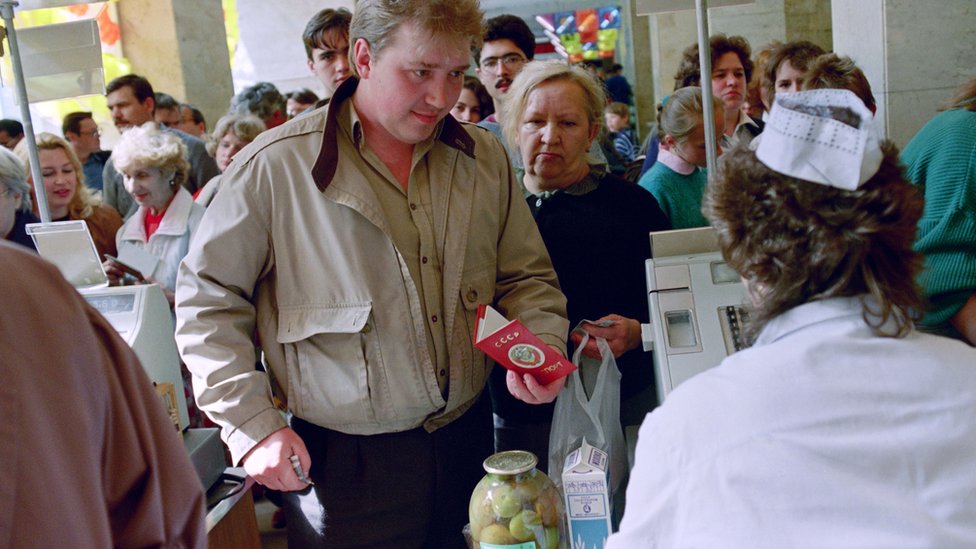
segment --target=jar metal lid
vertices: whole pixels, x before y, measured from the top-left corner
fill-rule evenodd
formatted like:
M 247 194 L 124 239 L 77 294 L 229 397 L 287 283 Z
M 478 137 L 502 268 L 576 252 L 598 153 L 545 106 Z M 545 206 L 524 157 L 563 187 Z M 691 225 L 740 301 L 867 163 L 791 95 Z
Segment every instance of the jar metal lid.
M 486 472 L 494 474 L 514 475 L 530 471 L 537 465 L 538 461 L 537 457 L 532 453 L 528 451 L 518 450 L 511 450 L 494 454 L 485 459 L 483 463 L 483 467 Z

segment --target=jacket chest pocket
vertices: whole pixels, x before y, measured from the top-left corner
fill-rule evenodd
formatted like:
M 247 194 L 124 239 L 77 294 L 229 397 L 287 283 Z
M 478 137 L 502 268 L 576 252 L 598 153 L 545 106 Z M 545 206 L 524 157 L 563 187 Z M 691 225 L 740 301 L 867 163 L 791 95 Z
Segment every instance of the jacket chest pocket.
M 288 403 L 293 413 L 305 420 L 324 426 L 372 423 L 377 419 L 371 398 L 371 383 L 376 383 L 383 377 L 377 374 L 378 358 L 370 349 L 376 349 L 370 303 L 326 306 L 314 306 L 279 310 L 279 326 L 277 340 L 283 346 L 288 372 Z
M 492 305 L 494 298 L 494 271 L 484 268 L 463 276 L 460 291 L 460 300 L 464 323 L 458 325 L 467 332 L 463 335 L 469 343 L 474 341 L 474 331 L 479 305 Z M 473 344 L 464 346 L 465 351 L 464 358 L 473 366 L 465 369 L 469 374 L 469 390 L 476 394 L 484 387 L 491 364 L 484 356 L 481 351 L 474 348 Z

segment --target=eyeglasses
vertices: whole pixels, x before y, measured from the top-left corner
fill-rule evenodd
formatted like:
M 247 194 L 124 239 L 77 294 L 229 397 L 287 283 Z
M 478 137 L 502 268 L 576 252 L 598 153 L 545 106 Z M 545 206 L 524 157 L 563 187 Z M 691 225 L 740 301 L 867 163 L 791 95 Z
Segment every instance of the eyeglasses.
M 100 135 L 100 130 L 98 129 L 94 129 L 94 130 L 86 132 L 87 131 L 81 131 L 80 133 L 81 135 L 85 135 L 93 137 L 99 137 Z
M 491 57 L 484 59 L 481 63 L 481 68 L 494 73 L 499 70 L 499 64 L 502 64 L 510 69 L 518 67 L 524 64 L 527 60 L 522 56 L 515 53 L 511 53 L 501 57 Z

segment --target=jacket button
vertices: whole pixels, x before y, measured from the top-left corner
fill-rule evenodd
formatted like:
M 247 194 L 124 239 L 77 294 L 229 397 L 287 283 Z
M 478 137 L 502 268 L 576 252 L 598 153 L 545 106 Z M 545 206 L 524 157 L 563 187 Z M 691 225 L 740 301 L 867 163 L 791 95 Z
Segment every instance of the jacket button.
M 410 202 L 409 207 L 411 210 L 415 210 L 417 209 L 417 205 L 413 203 L 411 203 Z
M 478 299 L 478 294 L 476 290 L 472 289 L 471 289 L 467 292 L 466 297 L 466 299 L 470 302 L 474 302 Z
M 439 372 L 439 374 L 442 378 L 443 377 L 446 375 L 446 371 L 445 369 L 441 369 Z
M 432 315 L 432 321 L 436 323 L 438 321 L 438 317 L 436 315 Z

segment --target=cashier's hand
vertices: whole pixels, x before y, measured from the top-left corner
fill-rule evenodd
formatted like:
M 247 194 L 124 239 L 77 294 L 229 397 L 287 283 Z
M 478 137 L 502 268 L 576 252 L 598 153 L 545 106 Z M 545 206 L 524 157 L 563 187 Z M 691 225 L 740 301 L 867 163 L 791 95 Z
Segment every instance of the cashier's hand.
M 274 432 L 261 441 L 247 453 L 243 459 L 243 466 L 246 472 L 259 483 L 270 489 L 281 491 L 296 491 L 305 489 L 308 485 L 304 482 L 300 481 L 289 459 L 293 455 L 298 455 L 303 472 L 308 476 L 310 468 L 310 457 L 302 439 L 291 429 L 286 427 Z
M 641 330 L 639 321 L 614 314 L 610 314 L 599 319 L 595 322 L 613 321 L 613 325 L 606 327 L 601 327 L 589 324 L 584 324 L 580 327 L 592 336 L 605 338 L 615 359 L 623 354 L 641 345 Z M 590 338 L 582 352 L 583 356 L 599 359 L 601 356 L 595 339 Z M 584 336 L 576 329 L 571 335 L 572 342 L 578 346 Z
M 558 395 L 565 384 L 565 377 L 560 378 L 551 382 L 547 385 L 542 385 L 530 374 L 526 374 L 520 375 L 514 371 L 508 370 L 506 379 L 509 392 L 516 398 L 524 402 L 531 404 L 540 404 L 552 402 Z

